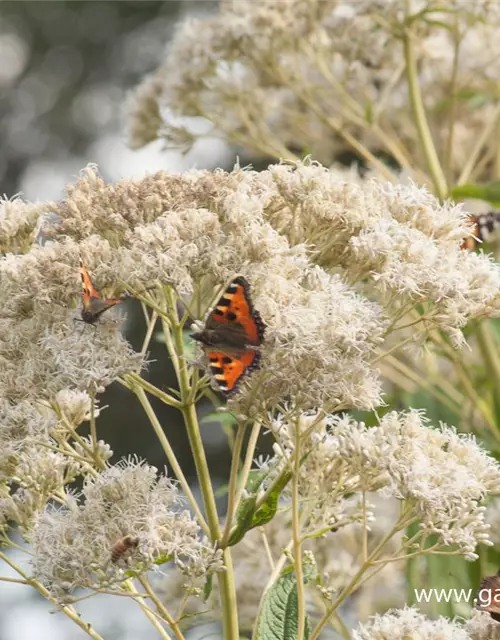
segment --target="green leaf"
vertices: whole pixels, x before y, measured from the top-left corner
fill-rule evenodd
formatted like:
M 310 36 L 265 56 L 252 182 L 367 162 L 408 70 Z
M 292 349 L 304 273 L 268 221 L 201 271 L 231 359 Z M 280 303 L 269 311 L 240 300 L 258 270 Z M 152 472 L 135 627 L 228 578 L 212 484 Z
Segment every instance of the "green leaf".
M 485 184 L 468 184 L 456 186 L 450 190 L 450 196 L 456 200 L 462 200 L 466 198 L 472 198 L 485 201 L 495 206 L 500 206 L 500 181 L 493 181 Z
M 250 528 L 261 526 L 269 522 L 273 518 L 276 513 L 278 508 L 279 498 L 283 490 L 290 480 L 291 478 L 291 474 L 286 472 L 274 489 L 269 495 L 264 503 L 255 511 Z
M 174 555 L 172 554 L 164 554 L 153 561 L 154 564 L 159 566 L 170 562 L 174 559 Z
M 252 486 L 254 493 L 240 502 L 237 514 L 237 524 L 235 529 L 231 535 L 229 541 L 230 546 L 237 544 L 249 530 L 267 523 L 273 518 L 277 511 L 279 500 L 281 493 L 290 480 L 292 474 L 288 473 L 284 474 L 262 505 L 256 510 L 257 496 L 257 492 L 265 478 L 265 474 L 260 477 L 260 470 L 255 470 L 255 473 L 251 473 L 245 488 L 248 492 Z
M 224 427 L 231 427 L 237 423 L 237 419 L 235 418 L 234 414 L 229 411 L 223 410 L 216 410 L 208 413 L 203 416 L 200 421 L 200 424 L 204 424 L 216 422 L 220 423 Z
M 212 591 L 213 585 L 213 575 L 211 574 L 209 575 L 208 575 L 206 580 L 205 583 L 203 591 L 203 602 L 207 601 Z
M 242 499 L 238 507 L 236 518 L 237 524 L 229 539 L 229 546 L 232 546 L 238 543 L 244 536 L 251 527 L 257 499 L 256 494 L 249 497 Z
M 298 603 L 297 584 L 295 574 L 285 570 L 265 594 L 263 603 L 260 609 L 256 631 L 253 640 L 294 640 L 298 635 Z M 316 567 L 304 561 L 304 583 L 308 583 L 315 577 Z M 309 621 L 306 615 L 304 630 L 304 638 L 307 639 L 310 635 Z
M 259 469 L 252 469 L 249 473 L 245 488 L 248 493 L 256 493 L 267 475 L 266 471 Z

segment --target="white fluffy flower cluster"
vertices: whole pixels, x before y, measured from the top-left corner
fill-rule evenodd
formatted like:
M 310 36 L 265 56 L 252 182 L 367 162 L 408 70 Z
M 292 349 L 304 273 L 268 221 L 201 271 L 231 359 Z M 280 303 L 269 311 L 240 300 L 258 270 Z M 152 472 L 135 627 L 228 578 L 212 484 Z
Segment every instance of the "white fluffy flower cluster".
M 470 636 L 464 628 L 458 624 L 442 617 L 436 620 L 430 620 L 413 608 L 407 608 L 400 610 L 392 610 L 382 615 L 376 615 L 364 624 L 360 624 L 353 632 L 353 640 L 470 640 Z
M 89 168 L 69 191 L 66 200 L 53 210 L 60 218 L 53 236 L 59 241 L 51 250 L 62 262 L 59 272 L 47 294 L 59 301 L 68 291 L 68 266 L 72 242 L 64 239 L 68 234 L 79 240 L 78 249 L 90 266 L 97 282 L 109 283 L 115 290 L 128 284 L 137 290 L 143 290 L 154 282 L 160 287 L 170 286 L 185 297 L 201 295 L 201 300 L 213 300 L 214 291 L 237 274 L 243 274 L 251 284 L 253 302 L 267 326 L 260 371 L 247 378 L 241 389 L 247 391 L 242 396 L 254 398 L 252 406 L 239 402 L 239 412 L 257 414 L 292 393 L 304 407 L 324 406 L 373 407 L 381 400 L 378 373 L 368 365 L 374 351 L 381 341 L 386 324 L 378 305 L 361 296 L 337 274 L 330 274 L 312 262 L 307 248 L 301 244 L 291 246 L 286 236 L 273 227 L 267 216 L 268 194 L 264 192 L 268 178 L 267 171 L 259 184 L 257 174 L 236 169 L 232 172 L 191 172 L 178 177 L 160 173 L 138 181 L 124 181 L 108 186 Z M 100 354 L 109 359 L 110 347 L 99 344 Z M 25 291 L 32 291 L 26 278 Z M 130 365 L 130 360 L 124 360 L 123 369 Z
M 163 136 L 172 143 L 190 145 L 197 134 L 188 124 L 179 127 L 179 116 L 204 116 L 230 141 L 275 157 L 289 157 L 288 150 L 310 149 L 316 158 L 328 163 L 350 146 L 349 135 L 373 152 L 383 150 L 408 169 L 427 166 L 411 114 L 403 39 L 408 30 L 419 68 L 419 80 L 439 155 L 445 156 L 448 139 L 448 110 L 453 109 L 454 132 L 452 162 L 457 176 L 474 148 L 487 120 L 494 122 L 498 102 L 491 91 L 491 81 L 499 75 L 499 44 L 496 36 L 500 22 L 498 3 L 485 0 L 478 2 L 437 2 L 430 0 L 408 3 L 401 0 L 348 2 L 344 0 L 247 0 L 221 2 L 218 15 L 187 21 L 178 29 L 156 74 L 147 78 L 130 103 L 130 142 L 135 148 Z M 461 99 L 450 100 L 450 86 L 457 40 L 460 46 L 453 94 Z
M 155 283 L 160 287 L 171 286 L 186 299 L 193 295 L 209 303 L 215 290 L 237 274 L 245 275 L 252 287 L 253 301 L 267 326 L 260 373 L 252 374 L 241 388 L 255 399 L 251 405 L 240 403 L 239 411 L 256 415 L 291 393 L 303 407 L 374 407 L 380 400 L 378 374 L 368 365 L 390 320 L 408 306 L 427 303 L 434 323 L 460 338 L 460 329 L 470 317 L 497 314 L 500 271 L 488 258 L 459 250 L 460 239 L 470 231 L 460 206 L 442 205 L 425 190 L 412 185 L 395 187 L 375 181 L 351 181 L 314 163 L 298 163 L 294 166 L 278 165 L 259 173 L 235 168 L 231 173 L 194 171 L 180 176 L 161 173 L 138 180 L 106 184 L 91 167 L 67 191 L 66 200 L 50 208 L 59 221 L 50 231 L 55 242 L 21 256 L 8 256 L 0 266 L 5 304 L 6 367 L 3 376 L 9 398 L 29 388 L 54 392 L 72 386 L 84 390 L 108 384 L 119 375 L 140 368 L 140 358 L 131 353 L 116 332 L 99 327 L 94 345 L 77 340 L 65 306 L 79 295 L 77 256 L 81 254 L 98 284 L 115 296 L 129 286 L 141 291 Z M 361 280 L 366 281 L 369 295 L 377 299 L 375 304 L 354 291 Z M 34 385 L 33 360 L 48 368 L 46 375 L 39 371 Z M 18 358 L 21 348 L 33 357 Z M 11 335 L 12 322 L 16 322 L 16 338 Z
M 48 508 L 37 518 L 33 532 L 34 572 L 38 579 L 57 595 L 70 594 L 77 586 L 98 589 L 124 580 L 122 562 L 113 561 L 113 549 L 126 535 L 138 540 L 137 544 L 124 555 L 125 564 L 137 571 L 148 571 L 156 561 L 175 561 L 185 573 L 194 572 L 206 574 L 222 569 L 220 553 L 214 550 L 200 536 L 200 529 L 189 513 L 180 509 L 182 501 L 175 483 L 163 476 L 158 477 L 156 468 L 133 460 L 128 460 L 107 469 L 96 477 L 88 476 L 84 482 L 81 499 L 69 498 L 67 507 L 58 509 Z
M 420 524 L 422 536 L 437 535 L 442 545 L 455 546 L 470 560 L 476 557 L 475 550 L 477 543 L 490 544 L 488 536 L 489 526 L 485 521 L 485 508 L 480 504 L 488 495 L 500 492 L 500 465 L 479 446 L 473 436 L 460 435 L 445 425 L 435 428 L 430 427 L 421 412 L 412 410 L 406 413 L 391 412 L 382 418 L 378 426 L 370 428 L 347 417 L 328 416 L 316 426 L 309 443 L 304 443 L 304 451 L 307 455 L 302 469 L 300 484 L 303 498 L 312 504 L 318 503 L 325 512 L 336 512 L 346 493 L 374 491 L 404 501 Z M 293 450 L 292 425 L 280 425 L 273 430 L 282 445 L 273 462 L 281 468 L 283 464 L 283 451 Z M 305 424 L 312 422 L 309 416 Z
M 30 250 L 35 239 L 41 222 L 42 215 L 46 209 L 44 205 L 34 204 L 28 204 L 16 197 L 12 199 L 0 198 L 0 254 L 4 255 L 8 253 L 25 253 Z

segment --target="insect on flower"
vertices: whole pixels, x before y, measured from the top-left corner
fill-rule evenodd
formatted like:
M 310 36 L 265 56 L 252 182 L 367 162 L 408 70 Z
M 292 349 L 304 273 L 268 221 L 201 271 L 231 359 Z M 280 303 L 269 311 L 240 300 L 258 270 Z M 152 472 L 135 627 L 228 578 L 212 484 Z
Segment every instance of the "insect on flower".
M 82 301 L 81 320 L 88 324 L 94 325 L 105 311 L 114 306 L 122 302 L 128 296 L 124 296 L 115 299 L 103 297 L 101 291 L 94 285 L 86 268 L 81 261 L 82 297 Z
M 250 295 L 250 286 L 246 279 L 240 276 L 233 280 L 227 288 L 209 315 L 202 331 L 191 334 L 192 338 L 202 343 L 210 363 L 210 369 L 221 391 L 228 393 L 233 392 L 244 375 L 257 367 L 260 360 L 259 348 L 263 342 L 265 326 L 258 312 L 254 309 Z
M 139 538 L 130 535 L 126 535 L 126 536 L 116 542 L 111 551 L 111 562 L 116 563 L 126 555 L 128 551 L 135 550 L 138 546 L 139 542 Z
M 480 610 L 488 612 L 495 621 L 500 622 L 500 570 L 496 575 L 487 577 L 482 580 L 479 587 L 476 608 Z
M 473 223 L 473 236 L 469 236 L 464 239 L 461 245 L 461 249 L 466 249 L 471 251 L 475 251 L 481 242 L 488 241 L 491 235 L 500 228 L 500 211 L 492 211 L 476 215 L 470 215 L 471 220 Z

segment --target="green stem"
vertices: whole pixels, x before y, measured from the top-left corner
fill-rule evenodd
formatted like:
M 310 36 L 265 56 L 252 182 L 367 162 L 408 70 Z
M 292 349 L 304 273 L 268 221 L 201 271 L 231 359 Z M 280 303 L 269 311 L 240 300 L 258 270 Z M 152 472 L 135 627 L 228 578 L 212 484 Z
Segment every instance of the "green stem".
M 447 184 L 434 144 L 427 119 L 420 88 L 416 63 L 412 42 L 412 35 L 408 29 L 403 34 L 404 55 L 406 64 L 406 69 L 410 98 L 418 134 L 427 165 L 434 187 L 437 196 L 442 201 L 446 198 L 447 192 Z
M 157 614 L 148 607 L 143 597 L 139 594 L 131 579 L 122 585 L 126 589 L 133 595 L 133 598 L 137 603 L 146 616 L 157 630 L 163 640 L 171 640 L 171 638 L 166 631 L 158 618 Z
M 90 420 L 90 428 L 94 459 L 97 461 L 99 458 L 99 452 L 97 436 L 97 432 L 95 412 L 95 396 L 93 393 L 91 397 Z
M 294 557 L 294 565 L 297 587 L 298 626 L 297 633 L 297 640 L 304 640 L 304 632 L 306 616 L 306 610 L 304 584 L 304 578 L 302 560 L 302 542 L 300 532 L 300 511 L 299 498 L 300 460 L 300 443 L 301 436 L 298 418 L 295 422 L 295 459 L 293 468 L 292 483 L 292 526 Z
M 190 504 L 201 527 L 208 536 L 209 529 L 192 491 L 172 448 L 152 407 L 143 389 L 135 385 L 133 389 L 152 425 L 156 435 L 166 455 L 169 463 L 175 476 L 178 480 Z
M 215 498 L 197 417 L 185 354 L 182 325 L 179 321 L 174 293 L 169 289 L 167 296 L 171 326 L 173 347 L 178 360 L 178 381 L 182 404 L 182 412 L 196 469 L 212 543 L 218 543 L 221 536 Z M 239 640 L 239 632 L 233 567 L 230 552 L 228 548 L 224 550 L 225 571 L 218 574 L 219 588 L 221 601 L 224 636 L 225 640 Z
M 161 616 L 168 624 L 177 639 L 178 640 L 184 640 L 184 636 L 181 631 L 177 623 L 170 614 L 159 598 L 158 598 L 146 577 L 142 576 L 138 578 L 138 579 L 150 598 L 157 608 L 158 611 Z
M 399 531 L 406 526 L 406 519 L 407 513 L 405 512 L 400 517 L 392 529 L 386 534 L 361 566 L 348 585 L 344 588 L 336 599 L 327 609 L 310 636 L 308 640 L 318 640 L 319 635 L 331 616 L 345 599 L 355 590 L 360 580 L 366 571 L 370 568 L 372 561 L 376 559 L 378 555 L 390 539 Z
M 491 324 L 486 320 L 479 323 L 477 329 L 476 334 L 479 346 L 489 375 L 489 378 L 493 383 L 496 389 L 497 396 L 500 396 L 500 360 L 498 344 L 492 332 Z
M 225 548 L 228 542 L 233 518 L 236 508 L 236 502 L 238 487 L 238 473 L 241 454 L 246 427 L 246 423 L 239 423 L 232 453 L 232 458 L 230 476 L 228 491 L 228 502 L 225 526 L 219 546 Z
M 161 390 L 134 372 L 126 374 L 123 380 L 119 379 L 120 382 L 129 389 L 133 389 L 135 383 L 146 391 L 153 395 L 169 406 L 179 409 L 182 407 L 182 403 L 171 395 Z

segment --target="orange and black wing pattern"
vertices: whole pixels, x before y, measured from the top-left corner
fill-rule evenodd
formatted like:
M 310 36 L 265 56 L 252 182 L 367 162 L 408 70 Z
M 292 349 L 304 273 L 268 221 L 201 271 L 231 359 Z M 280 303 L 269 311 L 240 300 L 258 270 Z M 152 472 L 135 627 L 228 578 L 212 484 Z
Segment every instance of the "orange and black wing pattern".
M 235 391 L 239 382 L 244 375 L 257 367 L 260 359 L 260 352 L 250 349 L 236 356 L 214 351 L 208 351 L 207 354 L 210 364 L 210 370 L 221 391 L 225 393 L 230 393 Z
M 122 302 L 122 298 L 112 299 L 104 298 L 98 288 L 94 285 L 86 268 L 82 262 L 81 264 L 82 294 L 82 305 L 81 316 L 83 321 L 89 324 L 95 324 L 98 320 L 102 313 L 113 306 Z
M 238 324 L 243 328 L 245 336 L 244 344 L 249 344 L 255 346 L 260 346 L 264 335 L 265 327 L 259 313 L 255 310 L 251 301 L 250 292 L 250 286 L 246 279 L 240 276 L 231 283 L 219 300 L 209 317 L 206 324 L 206 329 L 212 329 L 219 328 L 223 325 L 231 325 Z
M 473 227 L 472 228 L 472 236 L 465 237 L 461 245 L 461 248 L 466 250 L 475 251 L 482 242 L 488 242 L 490 238 L 500 227 L 500 211 L 490 211 L 485 213 L 475 215 L 471 214 L 470 217 Z
M 244 347 L 259 347 L 262 343 L 264 336 L 265 326 L 258 312 L 254 309 L 250 294 L 250 284 L 242 277 L 238 277 L 229 285 L 211 313 L 206 324 L 206 330 L 211 331 L 215 330 L 224 338 L 228 348 L 225 352 L 209 349 L 207 353 L 211 372 L 222 391 L 228 393 L 235 391 L 239 382 L 244 375 L 258 366 L 260 359 L 260 354 L 257 349 Z

